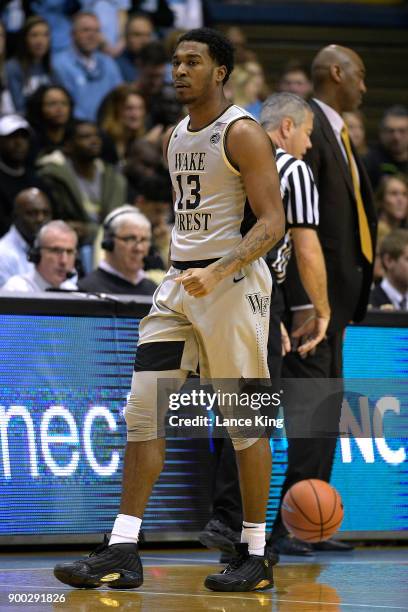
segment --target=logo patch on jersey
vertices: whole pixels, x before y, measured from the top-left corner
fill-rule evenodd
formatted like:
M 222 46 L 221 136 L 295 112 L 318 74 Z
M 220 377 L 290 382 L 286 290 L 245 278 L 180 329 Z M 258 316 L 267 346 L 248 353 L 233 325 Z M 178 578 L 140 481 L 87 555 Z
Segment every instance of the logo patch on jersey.
M 246 294 L 246 297 L 250 305 L 252 311 L 254 315 L 259 314 L 264 317 L 269 313 L 270 297 L 268 296 L 262 296 L 261 293 L 255 293 L 253 294 Z
M 210 138 L 210 142 L 213 146 L 219 143 L 221 139 L 221 134 L 227 124 L 226 122 L 219 121 L 215 123 L 214 128 L 214 132 Z
M 214 133 L 210 138 L 210 140 L 211 144 L 216 144 L 220 141 L 221 137 L 220 133 L 218 132 L 216 133 Z

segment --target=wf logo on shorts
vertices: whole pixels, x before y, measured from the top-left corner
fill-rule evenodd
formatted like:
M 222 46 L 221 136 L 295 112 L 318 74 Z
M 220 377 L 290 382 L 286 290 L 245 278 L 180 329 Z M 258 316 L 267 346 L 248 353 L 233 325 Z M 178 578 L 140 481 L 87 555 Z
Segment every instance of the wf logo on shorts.
M 268 314 L 270 301 L 270 296 L 263 296 L 259 293 L 255 293 L 253 294 L 246 294 L 246 297 L 249 303 L 251 308 L 254 315 L 259 314 L 264 317 Z

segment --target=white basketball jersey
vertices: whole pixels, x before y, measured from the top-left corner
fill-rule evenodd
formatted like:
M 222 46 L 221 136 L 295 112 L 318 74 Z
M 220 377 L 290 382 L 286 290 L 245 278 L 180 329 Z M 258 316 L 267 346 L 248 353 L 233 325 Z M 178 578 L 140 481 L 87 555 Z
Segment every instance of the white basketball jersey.
M 190 130 L 188 116 L 177 125 L 170 138 L 167 155 L 170 174 L 174 191 L 176 195 L 174 204 L 175 224 L 172 232 L 171 259 L 179 262 L 213 259 L 224 256 L 236 247 L 250 227 L 256 220 L 246 201 L 246 195 L 239 170 L 232 165 L 227 156 L 225 145 L 225 139 L 228 128 L 232 123 L 243 117 L 253 118 L 244 110 L 234 105 L 229 107 L 209 125 L 197 131 Z

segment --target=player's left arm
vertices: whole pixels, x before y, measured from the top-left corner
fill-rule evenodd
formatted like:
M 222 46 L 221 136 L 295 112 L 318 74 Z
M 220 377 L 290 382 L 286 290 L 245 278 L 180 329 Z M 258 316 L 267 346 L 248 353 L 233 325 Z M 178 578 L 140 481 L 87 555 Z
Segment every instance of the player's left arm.
M 254 261 L 265 254 L 283 237 L 285 230 L 285 218 L 283 206 L 280 194 L 279 181 L 273 151 L 270 140 L 263 129 L 255 121 L 241 120 L 232 125 L 227 135 L 226 144 L 229 157 L 232 162 L 239 170 L 250 205 L 257 219 L 256 223 L 237 246 L 228 254 L 204 269 L 194 269 L 188 270 L 181 276 L 180 280 L 188 293 L 196 297 L 207 295 L 222 279 L 235 273 L 248 264 Z

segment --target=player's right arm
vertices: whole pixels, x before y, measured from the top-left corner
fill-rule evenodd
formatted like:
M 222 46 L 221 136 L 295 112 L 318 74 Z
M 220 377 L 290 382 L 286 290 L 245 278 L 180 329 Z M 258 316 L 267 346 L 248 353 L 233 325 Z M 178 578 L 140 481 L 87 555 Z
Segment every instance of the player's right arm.
M 170 126 L 166 131 L 163 137 L 162 147 L 164 161 L 167 168 L 168 164 L 168 157 L 167 157 L 169 142 L 172 134 L 174 130 L 175 126 Z M 171 264 L 171 236 L 170 239 L 168 253 L 168 268 Z M 173 207 L 174 205 L 176 195 L 172 186 L 172 195 Z
M 168 166 L 168 155 L 167 157 L 169 143 L 171 136 L 175 128 L 175 126 L 170 126 L 165 132 L 163 136 L 162 145 L 162 149 L 163 157 L 166 167 Z

